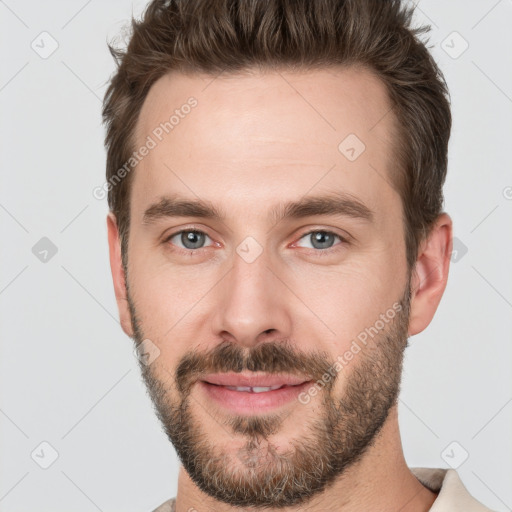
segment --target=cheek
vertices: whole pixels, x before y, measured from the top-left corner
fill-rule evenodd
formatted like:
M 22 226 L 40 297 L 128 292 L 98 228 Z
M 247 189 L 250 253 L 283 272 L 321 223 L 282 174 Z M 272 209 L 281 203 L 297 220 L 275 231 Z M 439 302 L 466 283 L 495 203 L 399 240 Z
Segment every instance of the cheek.
M 148 259 L 141 258 L 137 263 L 134 258 L 134 263 L 130 270 L 130 295 L 135 304 L 138 317 L 142 324 L 143 332 L 147 338 L 158 340 L 162 343 L 172 340 L 174 345 L 176 337 L 181 338 L 197 321 L 197 317 L 202 309 L 201 305 L 214 287 L 217 280 L 215 271 L 211 269 L 201 271 L 191 266 L 178 268 L 167 264 L 147 264 Z
M 310 326 L 314 321 L 318 328 L 316 332 L 321 336 L 325 336 L 325 341 L 329 343 L 329 350 L 335 357 L 346 350 L 352 341 L 365 329 L 375 324 L 381 314 L 385 314 L 402 295 L 401 276 L 394 265 L 393 256 L 388 250 L 373 250 L 367 257 L 354 258 L 352 261 L 336 267 L 317 267 L 309 266 L 296 269 L 286 277 L 286 281 L 297 297 L 302 301 L 295 310 L 295 314 L 306 313 Z

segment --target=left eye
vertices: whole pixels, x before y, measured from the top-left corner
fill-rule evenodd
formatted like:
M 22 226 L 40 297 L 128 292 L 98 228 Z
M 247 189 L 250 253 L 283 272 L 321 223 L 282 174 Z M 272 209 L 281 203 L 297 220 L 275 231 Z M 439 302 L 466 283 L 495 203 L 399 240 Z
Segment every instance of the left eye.
M 182 245 L 181 247 L 175 242 L 171 242 L 181 248 L 192 250 L 202 248 L 206 238 L 211 238 L 205 233 L 200 231 L 194 230 L 185 230 L 174 234 L 169 237 L 165 242 L 170 242 L 177 238 Z
M 317 230 L 304 234 L 301 239 L 311 240 L 311 244 L 310 248 L 317 249 L 329 249 L 333 246 L 335 238 L 337 238 L 341 241 L 343 241 L 342 237 L 332 232 L 323 230 Z

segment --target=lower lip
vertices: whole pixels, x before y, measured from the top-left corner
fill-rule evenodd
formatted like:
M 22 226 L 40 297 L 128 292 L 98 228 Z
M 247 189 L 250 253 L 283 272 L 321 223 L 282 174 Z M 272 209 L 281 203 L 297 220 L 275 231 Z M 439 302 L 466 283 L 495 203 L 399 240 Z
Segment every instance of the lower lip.
M 310 381 L 294 386 L 287 386 L 274 390 L 258 393 L 230 390 L 223 386 L 215 385 L 203 381 L 199 381 L 200 385 L 210 399 L 233 412 L 244 414 L 251 414 L 265 412 L 285 405 L 294 400 L 298 400 L 298 396 L 303 392 L 311 385 Z

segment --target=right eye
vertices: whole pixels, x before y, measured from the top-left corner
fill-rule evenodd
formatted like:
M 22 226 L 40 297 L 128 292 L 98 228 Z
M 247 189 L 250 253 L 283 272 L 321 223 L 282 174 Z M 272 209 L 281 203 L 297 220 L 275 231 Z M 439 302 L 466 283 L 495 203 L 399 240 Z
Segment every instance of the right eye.
M 181 230 L 172 234 L 165 239 L 164 242 L 165 243 L 171 242 L 172 244 L 177 246 L 180 250 L 184 250 L 186 252 L 191 252 L 197 249 L 202 249 L 206 238 L 210 238 L 207 234 L 201 231 L 197 230 L 192 230 Z M 177 239 L 174 242 L 173 239 Z M 178 244 L 182 244 L 181 246 Z

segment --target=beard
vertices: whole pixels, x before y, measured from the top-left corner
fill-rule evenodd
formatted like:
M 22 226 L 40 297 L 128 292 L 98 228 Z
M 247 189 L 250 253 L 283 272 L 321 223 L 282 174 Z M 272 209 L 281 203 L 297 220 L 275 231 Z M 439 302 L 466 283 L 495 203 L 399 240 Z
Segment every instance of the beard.
M 401 308 L 395 316 L 349 363 L 345 372 L 342 393 L 333 393 L 339 372 L 332 373 L 333 357 L 318 351 L 300 352 L 288 340 L 260 343 L 247 350 L 232 342 L 223 342 L 206 352 L 189 351 L 180 359 L 174 372 L 165 371 L 166 379 L 157 377 L 154 364 L 144 365 L 139 358 L 141 373 L 156 413 L 184 468 L 194 483 L 205 493 L 216 500 L 238 507 L 279 508 L 302 505 L 334 483 L 348 468 L 356 464 L 374 443 L 399 395 L 404 350 L 408 345 L 408 329 L 411 294 L 410 278 L 400 301 Z M 231 449 L 224 450 L 213 442 L 198 412 L 215 416 L 191 395 L 192 386 L 206 373 L 244 372 L 286 373 L 310 377 L 320 383 L 328 371 L 333 377 L 318 393 L 320 404 L 314 417 L 310 411 L 304 410 L 301 436 L 286 439 L 287 449 L 280 449 L 272 436 L 278 434 L 288 416 L 297 414 L 297 405 L 287 413 L 240 415 L 230 413 L 214 418 L 221 430 L 232 436 Z M 135 306 L 126 287 L 136 347 L 145 339 Z M 291 419 L 295 427 L 301 423 Z M 244 444 L 238 448 L 240 438 Z M 177 392 L 180 398 L 173 398 Z

